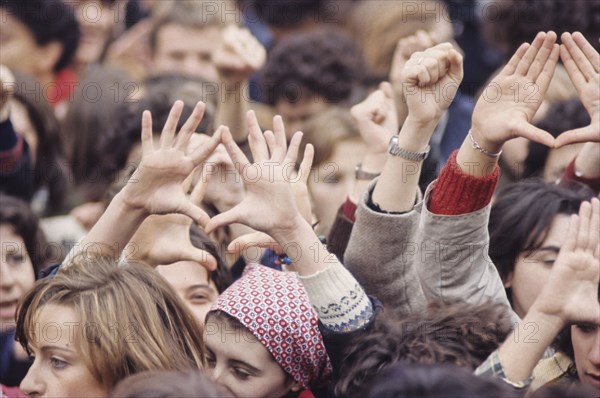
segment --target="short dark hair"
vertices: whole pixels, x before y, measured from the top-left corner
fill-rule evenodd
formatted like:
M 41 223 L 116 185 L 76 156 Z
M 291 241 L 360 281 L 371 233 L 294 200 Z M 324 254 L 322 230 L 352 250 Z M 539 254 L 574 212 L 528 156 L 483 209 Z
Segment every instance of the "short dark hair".
M 229 268 L 223 258 L 220 254 L 215 243 L 208 237 L 204 231 L 195 224 L 190 227 L 190 239 L 193 246 L 202 250 L 204 250 L 214 256 L 217 262 L 217 268 L 213 271 L 209 272 L 209 277 L 215 284 L 219 294 L 223 293 L 232 283 L 232 277 Z
M 493 8 L 484 13 L 487 18 L 482 25 L 488 40 L 503 50 L 507 61 L 523 42 L 531 42 L 538 32 L 552 30 L 558 33 L 580 31 L 597 51 L 600 47 L 597 37 L 597 27 L 600 23 L 600 2 L 596 0 L 512 0 L 501 2 L 496 1 Z
M 356 89 L 363 85 L 367 75 L 366 71 L 367 67 L 361 50 L 349 34 L 339 29 L 327 28 L 321 28 L 314 31 L 290 34 L 280 41 L 271 52 L 262 73 L 261 79 L 266 102 L 271 105 L 282 99 L 292 102 L 297 101 L 299 97 L 318 95 L 333 103 L 342 103 L 350 101 Z
M 594 195 L 592 189 L 582 186 L 572 189 L 543 181 L 539 179 L 531 179 L 514 183 L 499 194 L 491 209 L 489 224 L 490 244 L 489 255 L 504 282 L 513 271 L 516 260 L 520 253 L 534 251 L 540 247 L 555 216 L 561 214 L 568 215 L 577 214 L 582 201 L 591 199 Z
M 445 364 L 433 364 L 429 365 L 408 363 L 398 363 L 381 373 L 374 381 L 367 397 L 372 398 L 411 398 L 415 397 L 426 398 L 455 397 L 477 397 L 502 398 L 514 395 L 513 391 L 499 379 L 476 376 L 471 372 L 456 366 Z
M 8 10 L 10 14 L 16 18 L 28 28 L 33 35 L 37 44 L 43 46 L 55 41 L 59 42 L 62 46 L 62 52 L 60 58 L 54 66 L 53 70 L 57 72 L 70 65 L 76 52 L 79 43 L 80 35 L 80 30 L 72 7 L 61 0 L 2 0 L 0 6 Z
M 0 224 L 6 224 L 13 228 L 14 232 L 22 238 L 25 244 L 25 248 L 31 260 L 36 278 L 39 272 L 46 266 L 48 261 L 47 244 L 46 238 L 39 224 L 38 218 L 27 203 L 20 199 L 0 192 Z
M 336 387 L 337 396 L 354 397 L 364 397 L 372 380 L 383 370 L 400 361 L 411 363 L 429 364 L 444 363 L 465 367 L 472 371 L 484 361 L 501 344 L 512 329 L 509 310 L 505 305 L 494 303 L 475 305 L 462 302 L 445 303 L 432 301 L 424 312 L 403 317 L 387 311 L 376 318 L 371 330 L 355 339 L 348 347 L 343 365 L 340 371 L 341 377 Z

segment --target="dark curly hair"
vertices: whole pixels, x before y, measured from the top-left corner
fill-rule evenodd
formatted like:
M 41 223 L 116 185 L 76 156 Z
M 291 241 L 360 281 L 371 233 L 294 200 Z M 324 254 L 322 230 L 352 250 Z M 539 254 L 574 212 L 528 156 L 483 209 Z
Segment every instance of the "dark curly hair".
M 37 280 L 38 273 L 48 264 L 47 240 L 40 226 L 38 218 L 34 213 L 26 202 L 18 198 L 0 192 L 0 224 L 4 224 L 10 226 L 14 231 L 18 235 L 23 239 L 28 254 L 31 260 Z
M 150 110 L 152 114 L 152 125 L 155 132 L 160 131 L 164 125 L 174 102 L 181 99 L 184 103 L 184 108 L 177 126 L 177 131 L 181 128 L 192 112 L 197 101 L 202 100 L 207 104 L 202 121 L 196 131 L 212 134 L 216 100 L 212 94 L 216 92 L 213 84 L 202 79 L 173 74 L 165 74 L 148 79 L 142 84 L 143 96 L 139 101 L 123 104 L 117 111 L 107 133 L 98 139 L 98 149 L 96 153 L 105 154 L 99 161 L 97 169 L 103 181 L 116 182 L 123 180 L 119 173 L 125 166 L 129 167 L 135 165 L 126 165 L 128 157 L 135 144 L 140 143 L 141 131 L 141 118 L 144 110 Z
M 40 46 L 44 46 L 49 43 L 56 41 L 60 43 L 62 47 L 62 52 L 60 57 L 54 66 L 53 71 L 57 72 L 70 65 L 74 57 L 79 43 L 80 35 L 80 30 L 73 10 L 71 6 L 61 0 L 1 0 L 0 7 L 6 8 L 9 13 L 23 23 L 32 34 L 36 42 Z
M 554 217 L 560 214 L 568 215 L 577 214 L 582 201 L 591 199 L 594 195 L 592 190 L 582 185 L 573 185 L 573 189 L 536 179 L 531 179 L 514 183 L 499 194 L 491 210 L 488 228 L 490 236 L 490 244 L 489 255 L 504 282 L 514 269 L 517 257 L 523 252 L 532 252 L 538 249 L 545 238 Z
M 600 0 L 513 0 L 501 1 L 495 0 L 482 11 L 484 32 L 489 41 L 502 50 L 508 59 L 523 42 L 531 42 L 538 32 L 553 30 L 559 35 L 563 32 L 571 32 L 580 31 L 598 51 L 600 47 L 597 37 L 597 28 L 600 24 Z
M 291 34 L 280 41 L 271 52 L 262 73 L 262 85 L 264 97 L 268 104 L 273 105 L 282 99 L 288 102 L 296 102 L 300 98 L 309 98 L 314 95 L 322 96 L 328 102 L 337 103 L 352 102 L 352 97 L 358 88 L 363 85 L 367 77 L 367 67 L 361 50 L 349 35 L 340 29 L 322 28 L 313 31 Z
M 478 366 L 501 344 L 512 329 L 509 309 L 502 304 L 490 303 L 475 305 L 459 302 L 450 303 L 432 302 L 424 312 L 401 318 L 390 312 L 378 316 L 369 332 L 358 337 L 348 347 L 340 372 L 342 376 L 336 386 L 336 395 L 342 397 L 364 397 L 373 379 L 383 370 L 401 361 L 416 364 L 452 364 L 473 370 Z
M 434 364 L 430 365 L 407 363 L 399 363 L 381 373 L 374 381 L 367 397 L 372 398 L 407 398 L 474 397 L 501 398 L 514 396 L 514 391 L 510 389 L 508 385 L 496 378 L 479 377 L 464 369 L 456 366 L 444 364 Z

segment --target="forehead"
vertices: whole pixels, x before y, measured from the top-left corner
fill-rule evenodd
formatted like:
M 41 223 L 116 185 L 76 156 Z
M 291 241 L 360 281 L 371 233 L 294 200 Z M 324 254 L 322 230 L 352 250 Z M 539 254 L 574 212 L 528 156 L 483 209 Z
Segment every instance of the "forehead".
M 49 344 L 69 348 L 73 348 L 76 342 L 75 339 L 78 335 L 77 330 L 82 330 L 81 320 L 72 307 L 64 305 L 54 304 L 45 304 L 38 308 L 34 314 L 33 321 L 29 344 L 33 346 L 37 346 Z
M 561 247 L 566 239 L 566 235 L 568 230 L 570 217 L 564 214 L 557 214 L 553 219 L 548 229 L 548 232 L 541 246 L 554 246 Z
M 215 26 L 209 26 L 202 28 L 195 28 L 174 24 L 166 24 L 157 31 L 157 50 L 168 51 L 184 51 L 188 52 L 209 51 L 213 51 L 219 45 L 220 37 L 220 29 Z
M 17 234 L 12 225 L 3 222 L 0 226 L 0 241 L 4 243 L 10 243 L 23 244 L 24 242 L 21 235 Z M 6 249 L 3 245 L 2 250 Z
M 161 265 L 156 267 L 157 272 L 167 280 L 171 284 L 177 287 L 186 288 L 193 285 L 202 284 L 214 284 L 209 278 L 208 271 L 203 266 L 198 263 L 190 261 L 182 261 L 167 265 Z

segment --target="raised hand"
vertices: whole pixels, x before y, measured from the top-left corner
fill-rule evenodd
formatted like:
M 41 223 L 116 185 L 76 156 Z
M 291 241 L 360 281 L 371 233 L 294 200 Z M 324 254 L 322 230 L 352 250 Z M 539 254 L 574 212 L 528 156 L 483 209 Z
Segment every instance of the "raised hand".
M 367 152 L 382 154 L 386 154 L 390 138 L 398 132 L 398 119 L 395 107 L 395 102 L 393 96 L 393 90 L 389 82 L 382 82 L 377 90 L 372 93 L 362 102 L 353 106 L 350 112 L 355 121 L 362 138 L 367 145 Z
M 403 89 L 402 72 L 406 63 L 414 52 L 423 51 L 439 43 L 434 38 L 430 33 L 420 30 L 413 35 L 405 37 L 399 40 L 396 47 L 392 61 L 389 78 L 391 83 L 396 101 L 395 102 L 396 109 L 399 122 L 402 124 L 406 118 L 408 111 L 403 95 Z
M 234 83 L 240 83 L 249 79 L 251 75 L 262 67 L 266 60 L 266 50 L 250 32 L 249 30 L 232 25 L 229 25 L 223 32 L 221 44 L 215 52 L 213 56 L 213 60 L 222 79 Z
M 231 209 L 212 218 L 206 226 L 206 232 L 209 233 L 218 227 L 234 223 L 241 223 L 276 238 L 277 233 L 295 228 L 297 221 L 302 218 L 296 206 L 290 182 L 302 135 L 300 132 L 294 133 L 288 150 L 283 122 L 280 116 L 275 116 L 273 120 L 274 132 L 268 131 L 263 134 L 253 111 L 247 113 L 247 122 L 249 134 L 248 138 L 254 161 L 252 164 L 235 143 L 228 129 L 223 130 L 222 141 L 246 187 L 246 196 L 242 202 Z
M 600 276 L 600 201 L 595 198 L 590 202 L 582 202 L 579 213 L 571 217 L 567 238 L 561 249 L 543 289 L 521 323 L 516 325 L 514 338 L 508 337 L 499 349 L 499 357 L 507 379 L 513 381 L 521 381 L 531 376 L 533 369 L 542 357 L 546 349 L 555 339 L 557 334 L 569 324 L 582 323 L 596 325 L 600 323 L 600 305 L 598 299 L 598 287 Z M 527 332 L 534 339 L 520 338 Z M 533 327 L 536 334 L 530 334 Z
M 198 206 L 190 201 L 183 189 L 182 184 L 195 168 L 213 152 L 220 140 L 220 130 L 217 130 L 206 144 L 192 151 L 187 148 L 190 138 L 201 121 L 205 107 L 204 103 L 198 102 L 191 115 L 176 136 L 176 127 L 183 108 L 183 102 L 177 101 L 173 106 L 163 129 L 158 148 L 154 148 L 153 139 L 152 121 L 150 111 L 145 111 L 142 118 L 142 158 L 139 166 L 120 194 L 125 202 L 131 207 L 145 210 L 146 214 L 158 214 L 181 213 L 204 226 L 208 221 L 208 215 Z
M 575 32 L 574 34 L 564 33 L 560 36 L 563 44 L 560 47 L 560 55 L 566 70 L 578 93 L 580 99 L 590 116 L 591 122 L 588 126 L 564 132 L 557 137 L 556 142 L 556 147 L 578 142 L 600 142 L 600 55 L 581 33 Z
M 403 94 L 408 108 L 409 116 L 412 120 L 424 124 L 429 124 L 433 119 L 437 122 L 443 111 L 447 109 L 452 102 L 463 77 L 462 56 L 453 47 L 450 43 L 443 43 L 421 52 L 415 52 L 406 63 L 402 71 Z
M 294 194 L 296 205 L 302 216 L 309 223 L 312 215 L 307 183 L 314 157 L 314 148 L 311 144 L 307 144 L 304 152 L 304 156 L 297 174 L 290 180 Z M 238 254 L 247 248 L 253 247 L 268 248 L 280 254 L 284 253 L 284 248 L 280 245 L 270 236 L 263 232 L 255 232 L 238 237 L 227 246 L 230 252 Z M 290 161 L 295 161 L 293 153 Z
M 124 252 L 127 260 L 139 260 L 152 266 L 171 264 L 180 261 L 194 261 L 210 270 L 214 270 L 217 265 L 213 256 L 207 252 L 192 245 L 190 238 L 190 229 L 192 221 L 188 216 L 181 214 L 165 214 L 163 215 L 152 215 L 147 217 L 131 239 L 128 246 Z M 189 201 L 195 205 L 200 205 L 207 188 L 207 180 L 200 178 L 189 196 Z M 187 181 L 185 181 L 182 188 L 185 191 Z
M 598 324 L 600 320 L 600 305 L 598 301 L 598 286 L 600 278 L 600 201 L 595 197 L 591 202 L 583 202 L 580 207 L 579 215 L 575 215 L 571 217 L 567 238 L 560 251 L 544 288 L 533 305 L 533 309 L 547 315 L 553 316 L 561 320 L 564 324 L 580 322 Z
M 472 132 L 475 139 L 486 151 L 495 153 L 499 151 L 504 143 L 512 138 L 521 137 L 544 144 L 550 147 L 554 147 L 554 138 L 547 132 L 532 125 L 531 121 L 541 104 L 553 75 L 559 55 L 559 47 L 556 43 L 556 34 L 552 32 L 540 32 L 529 46 L 526 42 L 519 48 L 499 74 L 494 77 L 477 102 L 473 112 L 472 123 Z

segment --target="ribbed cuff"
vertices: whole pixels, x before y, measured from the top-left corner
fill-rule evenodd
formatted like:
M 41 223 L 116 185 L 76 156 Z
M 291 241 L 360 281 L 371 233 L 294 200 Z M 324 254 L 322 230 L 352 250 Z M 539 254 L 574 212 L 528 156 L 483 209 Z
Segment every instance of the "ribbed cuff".
M 330 265 L 324 270 L 309 276 L 300 276 L 310 301 L 315 309 L 322 324 L 330 330 L 338 332 L 349 332 L 358 329 L 371 320 L 373 313 L 373 306 L 363 289 L 349 271 L 341 263 L 337 262 Z
M 457 163 L 456 158 L 459 150 L 455 150 L 442 170 L 435 184 L 428 207 L 432 213 L 440 215 L 457 215 L 470 213 L 482 209 L 490 203 L 499 178 L 499 168 L 497 165 L 492 174 L 484 177 L 474 177 L 463 172 Z
M 355 215 L 357 208 L 357 204 L 351 201 L 352 200 L 348 197 L 342 206 L 343 212 L 343 213 L 346 217 L 348 219 L 353 222 L 355 222 Z

